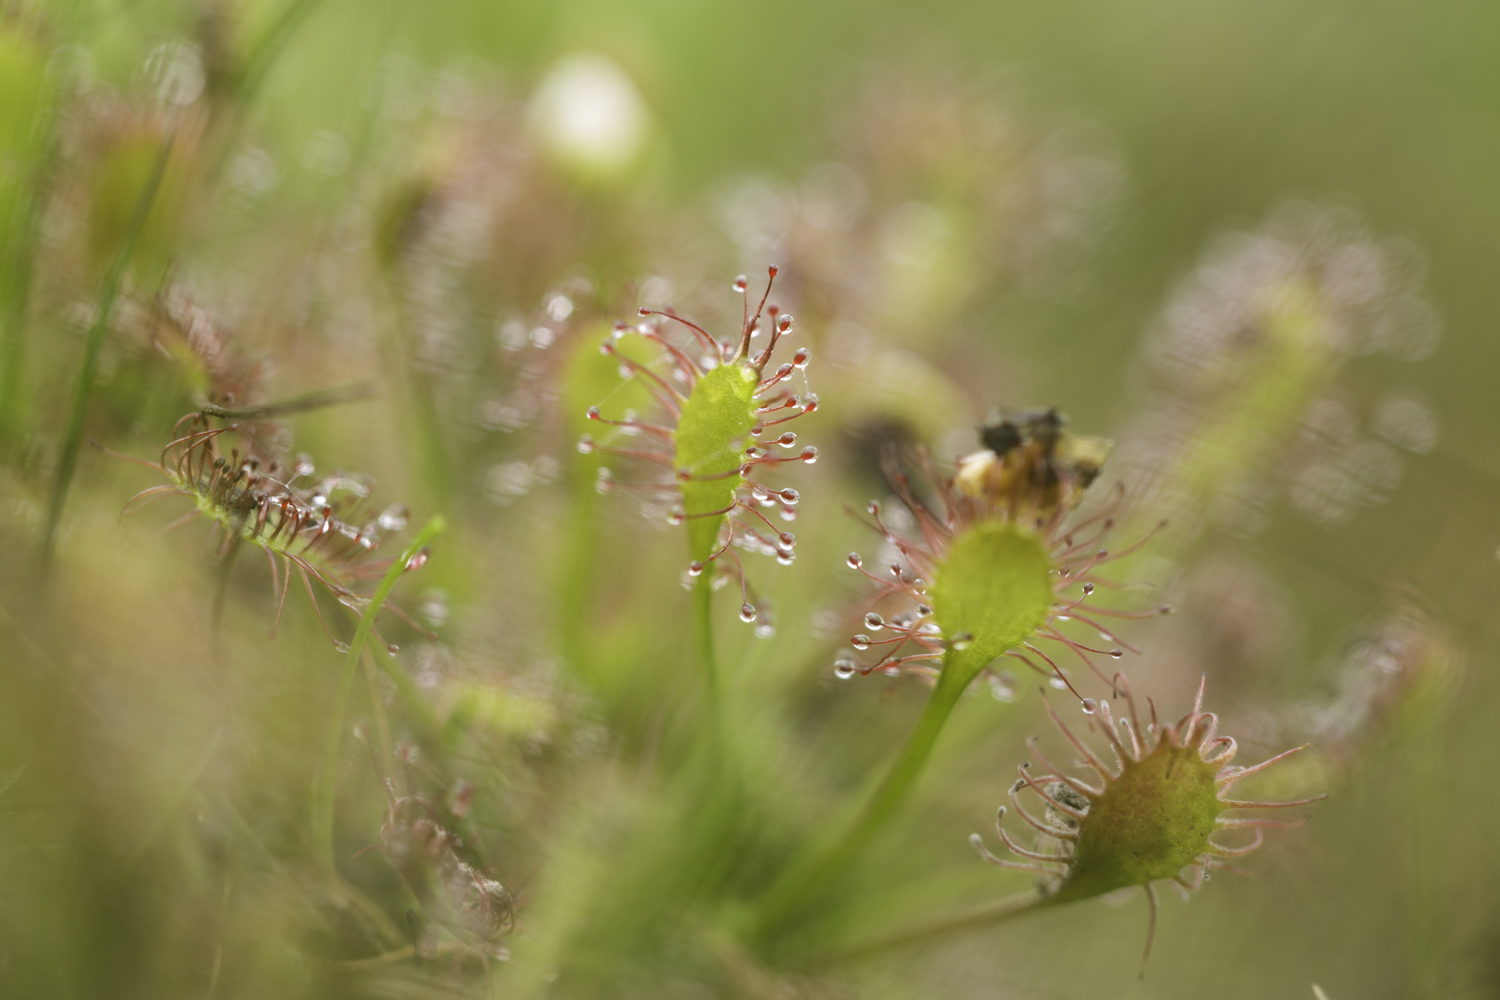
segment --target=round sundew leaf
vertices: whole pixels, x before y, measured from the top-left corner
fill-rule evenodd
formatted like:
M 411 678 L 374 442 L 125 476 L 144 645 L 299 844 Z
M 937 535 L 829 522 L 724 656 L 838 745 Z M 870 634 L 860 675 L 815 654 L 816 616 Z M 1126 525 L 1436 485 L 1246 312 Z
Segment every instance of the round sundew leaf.
M 1067 878 L 1051 899 L 1064 902 L 1096 896 L 1124 887 L 1171 878 L 1209 849 L 1209 838 L 1224 804 L 1217 798 L 1216 765 L 1204 761 L 1195 746 L 1177 747 L 1167 738 L 1141 760 L 1128 762 L 1120 776 L 1107 784 L 1103 794 L 1094 799 L 1079 826 L 1079 836 Z
M 756 370 L 740 360 L 717 367 L 700 377 L 683 407 L 675 435 L 676 469 L 697 478 L 682 483 L 684 509 L 688 516 L 690 550 L 693 560 L 705 561 L 713 551 L 724 515 L 700 516 L 729 507 L 744 478 L 735 471 L 745 462 L 743 451 L 755 421 L 753 394 L 760 380 Z
M 943 562 L 937 568 L 929 593 L 936 620 L 950 646 L 943 667 L 943 684 L 966 686 L 986 664 L 1026 641 L 1044 623 L 1053 599 L 1050 574 L 1052 563 L 1037 537 L 1008 523 L 996 521 L 978 524 L 955 537 Z

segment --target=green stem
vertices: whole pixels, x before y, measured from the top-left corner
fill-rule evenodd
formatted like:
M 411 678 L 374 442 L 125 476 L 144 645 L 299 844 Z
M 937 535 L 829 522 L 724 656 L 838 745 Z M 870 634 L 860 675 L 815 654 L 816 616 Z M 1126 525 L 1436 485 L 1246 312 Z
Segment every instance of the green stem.
M 205 402 L 199 408 L 200 413 L 224 419 L 255 419 L 284 416 L 319 408 L 356 402 L 372 398 L 379 394 L 377 388 L 369 383 L 355 383 L 316 391 L 276 403 L 234 408 Z
M 4 300 L 0 305 L 0 319 L 4 328 L 0 332 L 0 444 L 13 448 L 22 438 L 24 377 L 26 358 L 27 316 L 37 249 L 40 218 L 44 203 L 43 184 L 55 163 L 56 155 L 55 131 L 49 118 L 44 150 L 39 163 L 33 170 L 20 197 L 24 200 L 19 223 L 11 222 L 5 235 L 8 241 L 6 260 L 8 274 L 3 278 Z
M 807 964 L 824 965 L 847 961 L 918 944 L 924 941 L 961 931 L 996 925 L 1035 910 L 1046 898 L 1032 889 L 949 916 L 928 920 L 909 927 L 881 934 L 860 942 L 820 955 Z
M 100 352 L 126 268 L 160 187 L 173 143 L 173 136 L 169 133 L 162 143 L 150 175 L 139 197 L 128 227 L 104 278 L 96 317 L 86 336 L 83 359 L 60 451 L 48 515 L 43 551 L 42 576 L 46 577 L 54 553 L 57 529 L 76 464 Z
M 695 635 L 700 663 L 703 669 L 706 697 L 716 726 L 719 702 L 719 683 L 713 636 L 711 572 L 706 571 L 697 579 L 693 592 Z
M 127 869 L 135 865 L 160 835 L 172 818 L 179 810 L 211 761 L 223 734 L 223 726 L 214 729 L 206 747 L 185 777 L 174 787 L 170 796 L 152 819 L 146 831 L 126 856 L 125 865 Z
M 245 105 L 251 104 L 257 94 L 270 68 L 283 47 L 303 21 L 317 5 L 317 0 L 291 0 L 271 28 L 260 38 L 243 65 L 236 87 L 238 100 Z
M 432 518 L 388 569 L 366 607 L 345 655 L 345 662 L 324 754 L 322 776 L 317 788 L 315 823 L 315 839 L 319 853 L 330 869 L 334 868 L 334 851 L 333 836 L 338 753 L 341 742 L 344 714 L 361 653 L 381 607 L 408 564 L 430 540 L 443 531 L 446 525 L 442 515 Z
M 712 611 L 712 570 L 706 570 L 698 579 L 693 590 L 695 637 L 704 680 L 704 718 L 710 758 L 711 771 L 718 779 L 726 777 L 727 762 L 721 684 L 715 652 Z
M 913 730 L 891 768 L 864 807 L 840 837 L 787 868 L 764 899 L 760 909 L 758 931 L 763 935 L 788 922 L 802 905 L 810 901 L 837 879 L 892 817 L 911 790 L 924 767 L 949 716 L 973 675 L 970 671 L 957 669 L 958 663 L 947 663 Z

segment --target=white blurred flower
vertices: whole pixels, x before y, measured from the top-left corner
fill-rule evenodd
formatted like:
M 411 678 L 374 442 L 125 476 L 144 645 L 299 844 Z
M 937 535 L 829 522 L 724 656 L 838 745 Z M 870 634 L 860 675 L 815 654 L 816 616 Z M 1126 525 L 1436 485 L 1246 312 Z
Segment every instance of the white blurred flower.
M 581 52 L 564 58 L 551 69 L 538 88 L 531 106 L 531 118 L 548 150 L 568 165 L 590 172 L 615 173 L 634 163 L 644 143 L 649 122 L 647 109 L 631 79 L 615 62 L 601 55 Z

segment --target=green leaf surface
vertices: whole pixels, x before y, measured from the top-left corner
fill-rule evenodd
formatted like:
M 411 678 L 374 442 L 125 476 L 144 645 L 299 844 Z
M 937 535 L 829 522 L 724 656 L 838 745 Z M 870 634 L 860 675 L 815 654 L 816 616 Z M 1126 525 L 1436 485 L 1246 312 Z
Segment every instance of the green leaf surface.
M 936 619 L 951 647 L 944 661 L 944 683 L 966 687 L 985 665 L 1021 644 L 1042 625 L 1052 604 L 1051 562 L 1037 537 L 1008 523 L 995 521 L 978 524 L 955 538 L 943 563 L 939 566 L 929 592 Z
M 683 482 L 684 509 L 688 516 L 690 549 L 693 560 L 704 561 L 713 552 L 723 516 L 700 516 L 729 507 L 744 477 L 733 473 L 744 462 L 743 447 L 755 422 L 753 394 L 760 379 L 755 369 L 743 362 L 734 362 L 715 368 L 700 378 L 684 406 L 675 436 L 677 471 L 699 477 L 718 476 L 722 478 Z

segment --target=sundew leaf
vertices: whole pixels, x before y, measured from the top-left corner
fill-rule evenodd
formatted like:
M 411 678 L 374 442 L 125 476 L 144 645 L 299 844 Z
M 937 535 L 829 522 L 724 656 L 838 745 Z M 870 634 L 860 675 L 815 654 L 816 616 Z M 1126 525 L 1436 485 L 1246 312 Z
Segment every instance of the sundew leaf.
M 1163 739 L 1152 752 L 1129 764 L 1089 806 L 1087 819 L 1080 824 L 1079 836 L 1067 879 L 1051 901 L 1059 903 L 1096 896 L 1127 886 L 1146 885 L 1155 880 L 1170 879 L 1210 849 L 1209 838 L 1225 805 L 1219 798 L 1215 778 L 1220 764 L 1204 761 L 1196 745 L 1181 747 Z
M 1049 574 L 1052 564 L 1037 537 L 1006 522 L 984 522 L 956 537 L 930 588 L 931 603 L 949 646 L 944 665 L 944 683 L 966 686 L 986 664 L 1026 641 L 1044 622 L 1054 599 Z
M 753 394 L 760 379 L 754 367 L 739 361 L 717 367 L 702 376 L 684 405 L 675 435 L 677 468 L 680 473 L 689 473 L 695 478 L 682 484 L 684 510 L 689 518 L 690 553 L 695 560 L 706 561 L 714 549 L 724 516 L 701 516 L 730 507 L 744 477 L 736 472 L 744 462 L 742 450 L 755 421 Z

